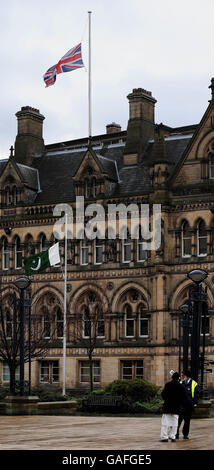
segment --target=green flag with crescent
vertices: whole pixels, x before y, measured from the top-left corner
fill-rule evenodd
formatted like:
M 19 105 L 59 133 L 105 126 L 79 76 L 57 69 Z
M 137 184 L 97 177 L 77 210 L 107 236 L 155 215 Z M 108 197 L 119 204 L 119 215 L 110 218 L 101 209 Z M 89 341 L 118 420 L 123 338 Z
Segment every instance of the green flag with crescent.
M 42 272 L 48 268 L 48 267 L 53 266 L 60 263 L 59 244 L 58 242 L 51 247 L 49 249 L 24 259 L 24 263 L 25 273 L 28 275 L 33 275 Z

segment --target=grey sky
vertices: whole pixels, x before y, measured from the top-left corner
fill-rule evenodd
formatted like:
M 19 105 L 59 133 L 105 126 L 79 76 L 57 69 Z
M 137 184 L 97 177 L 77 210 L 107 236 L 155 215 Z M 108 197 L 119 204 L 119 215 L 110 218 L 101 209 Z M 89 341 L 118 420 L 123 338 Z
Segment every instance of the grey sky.
M 58 75 L 56 82 L 52 87 L 46 88 L 42 77 L 48 68 L 53 65 L 71 48 L 82 41 L 84 64 L 88 67 L 88 9 L 92 12 L 92 134 L 104 133 L 106 124 L 115 121 L 126 129 L 128 117 L 128 103 L 126 96 L 133 88 L 140 87 L 150 90 L 157 100 L 156 109 L 156 121 L 174 126 L 191 124 L 199 122 L 210 98 L 209 83 L 214 74 L 213 55 L 213 28 L 214 6 L 213 0 L 180 0 L 176 2 L 165 0 L 59 0 L 8 0 L 0 4 L 0 32 L 1 40 L 0 61 L 1 65 L 0 84 L 0 158 L 6 158 L 9 154 L 9 147 L 14 144 L 16 133 L 16 120 L 15 113 L 23 106 L 29 105 L 38 108 L 45 117 L 44 126 L 45 143 L 49 143 L 88 136 L 88 105 L 87 96 L 88 74 L 84 69 L 76 70 L 70 73 Z

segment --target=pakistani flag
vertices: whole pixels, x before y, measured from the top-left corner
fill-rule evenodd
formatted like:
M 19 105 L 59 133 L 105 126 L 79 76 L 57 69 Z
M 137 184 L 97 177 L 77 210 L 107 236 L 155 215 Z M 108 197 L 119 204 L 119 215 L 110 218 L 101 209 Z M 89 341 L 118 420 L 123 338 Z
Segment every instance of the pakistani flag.
M 47 250 L 35 255 L 33 255 L 27 258 L 25 258 L 24 263 L 25 272 L 27 275 L 31 275 L 39 273 L 47 269 L 48 267 L 53 266 L 60 263 L 59 244 L 58 242 L 51 247 Z

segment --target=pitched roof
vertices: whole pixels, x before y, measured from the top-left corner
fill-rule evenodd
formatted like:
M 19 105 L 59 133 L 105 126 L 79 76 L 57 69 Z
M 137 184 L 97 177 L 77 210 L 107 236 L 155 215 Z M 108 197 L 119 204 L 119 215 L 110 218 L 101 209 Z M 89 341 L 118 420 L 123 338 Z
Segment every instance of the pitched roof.
M 109 178 L 117 182 L 118 182 L 119 178 L 118 170 L 116 160 L 112 160 L 108 158 L 98 154 L 97 157 L 105 173 L 106 172 L 108 174 Z
M 137 195 L 144 194 L 150 191 L 150 183 L 149 166 L 141 166 L 137 165 L 135 166 L 125 166 L 119 171 L 120 181 L 115 188 L 113 196 L 132 195 L 130 194 Z
M 43 156 L 34 157 L 32 164 L 33 167 L 39 169 L 41 192 L 37 196 L 35 203 L 50 203 L 71 201 L 75 199 L 75 193 L 73 180 L 72 178 L 76 173 L 84 157 L 87 147 L 79 150 L 75 149 L 49 151 Z M 106 173 L 110 179 L 116 183 L 119 181 L 119 173 L 117 165 L 117 161 L 121 161 L 123 157 L 123 146 L 111 148 L 102 155 L 100 153 L 100 149 L 92 151 L 102 171 Z M 115 149 L 115 153 L 111 151 Z M 112 157 L 114 153 L 114 159 Z
M 17 163 L 16 165 L 19 172 L 24 183 L 37 191 L 37 195 L 35 200 L 35 204 L 51 204 L 59 202 L 67 202 L 75 199 L 75 191 L 73 178 L 81 164 L 88 147 L 85 142 L 82 147 L 77 148 L 77 143 L 73 147 L 64 145 L 46 146 L 46 153 L 43 155 L 36 155 L 33 160 L 31 167 Z M 151 189 L 150 176 L 150 168 L 152 164 L 152 157 L 154 144 L 154 140 L 150 139 L 144 154 L 142 154 L 139 165 L 124 166 L 123 161 L 124 142 L 102 145 L 102 142 L 98 145 L 93 146 L 92 152 L 101 170 L 108 175 L 108 178 L 115 183 L 112 189 L 111 197 L 131 195 L 140 195 L 148 193 Z M 172 164 L 168 166 L 171 176 L 176 166 L 181 159 L 191 139 L 192 135 L 188 134 L 173 134 L 164 138 L 167 160 Z M 0 160 L 0 174 L 1 174 L 7 162 Z
M 7 163 L 8 159 L 6 160 L 7 159 L 2 160 L 4 159 L 0 160 L 0 177 Z
M 27 186 L 34 190 L 39 191 L 40 187 L 39 174 L 38 170 L 35 168 L 31 167 L 18 163 L 13 159 L 9 159 L 5 160 L 0 160 L 0 177 L 3 172 L 9 160 L 12 164 L 16 170 L 22 182 Z
M 189 135 L 174 135 L 165 138 L 165 148 L 168 162 L 171 163 L 169 170 L 170 174 L 172 174 L 176 165 L 177 165 L 180 160 L 190 141 L 191 141 L 192 135 L 188 134 Z M 151 166 L 153 163 L 153 150 L 154 140 L 150 140 L 147 149 L 145 153 L 142 157 L 142 164 L 146 164 Z M 161 161 L 161 159 L 158 160 Z
M 66 151 L 53 154 L 49 153 L 40 157 L 35 157 L 32 164 L 39 170 L 41 191 L 37 196 L 35 203 L 45 203 L 64 202 L 73 200 L 75 197 L 73 180 L 72 179 L 80 165 L 85 153 L 85 150 L 80 152 L 72 152 Z
M 29 187 L 37 191 L 41 190 L 40 189 L 40 186 L 39 173 L 37 169 L 32 167 L 27 166 L 19 163 L 16 163 L 16 164 L 18 168 L 23 182 Z

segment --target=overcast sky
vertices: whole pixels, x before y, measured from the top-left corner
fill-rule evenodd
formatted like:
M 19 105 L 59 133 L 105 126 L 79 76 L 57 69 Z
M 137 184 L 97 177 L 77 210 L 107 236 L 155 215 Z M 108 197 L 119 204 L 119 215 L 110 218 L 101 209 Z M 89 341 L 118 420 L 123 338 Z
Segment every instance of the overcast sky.
M 119 123 L 124 131 L 127 127 L 128 115 L 128 102 L 126 96 L 133 88 L 140 87 L 150 90 L 157 100 L 156 109 L 156 123 L 162 122 L 171 126 L 194 124 L 199 122 L 208 104 L 210 97 L 209 83 L 214 74 L 213 45 L 214 0 L 181 0 L 177 2 L 170 0 L 9 0 L 0 3 L 0 34 L 1 38 L 0 61 L 1 66 L 0 83 L 0 158 L 8 158 L 10 146 L 14 144 L 17 127 L 15 113 L 23 106 L 29 105 L 38 108 L 45 117 L 44 126 L 45 144 L 88 136 L 88 72 L 84 69 L 76 70 L 72 72 L 58 75 L 56 82 L 52 87 L 44 88 L 43 75 L 49 67 L 53 65 L 71 48 L 82 41 L 84 63 L 88 69 L 88 10 L 92 10 L 92 135 L 105 133 L 105 125 L 114 121 Z

